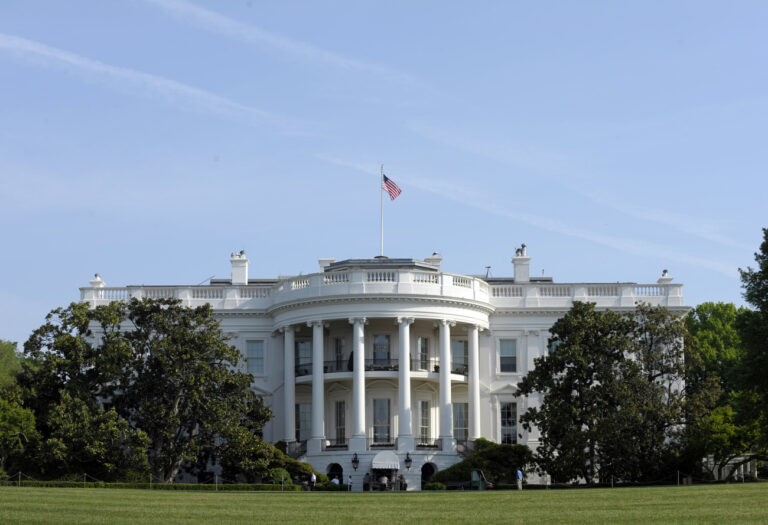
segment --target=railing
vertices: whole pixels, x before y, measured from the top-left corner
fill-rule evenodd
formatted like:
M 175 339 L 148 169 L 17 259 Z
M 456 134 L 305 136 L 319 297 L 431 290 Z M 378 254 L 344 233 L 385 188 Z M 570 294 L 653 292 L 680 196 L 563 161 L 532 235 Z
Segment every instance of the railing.
M 307 449 L 307 440 L 299 441 L 290 442 L 286 443 L 286 454 L 295 459 L 300 457 L 306 455 Z
M 329 438 L 323 441 L 322 451 L 333 450 L 344 450 L 348 449 L 349 443 L 347 439 L 343 437 L 339 438 Z
M 614 285 L 607 286 L 604 285 L 600 286 L 587 286 L 587 295 L 591 297 L 606 297 L 619 296 L 619 286 Z
M 264 298 L 270 297 L 271 293 L 271 287 L 240 287 L 238 290 L 238 296 L 243 299 Z
M 349 372 L 353 371 L 353 363 L 348 359 L 346 360 L 338 360 L 324 361 L 324 372 L 326 373 L 345 372 Z
M 97 299 L 114 301 L 112 300 L 125 300 L 129 298 L 128 290 L 125 288 L 97 288 L 96 291 L 96 297 Z
M 541 285 L 539 288 L 539 293 L 541 297 L 567 297 L 571 296 L 571 286 L 553 285 Z
M 303 376 L 308 375 L 312 375 L 312 363 L 311 362 L 307 363 L 295 364 L 295 377 Z
M 423 272 L 413 272 L 413 282 L 421 284 L 439 284 L 439 274 L 435 273 Z
M 330 285 L 334 284 L 347 283 L 349 282 L 349 274 L 346 272 L 336 272 L 334 273 L 329 273 L 323 274 L 323 281 L 325 285 Z
M 451 373 L 453 374 L 464 375 L 468 375 L 468 365 L 466 364 L 452 363 L 451 366 Z
M 224 294 L 224 287 L 195 287 L 191 289 L 191 297 L 194 299 L 219 299 L 223 298 Z
M 411 362 L 411 371 L 432 372 L 439 372 L 439 359 L 435 358 L 429 358 L 425 360 L 413 359 Z
M 472 279 L 470 278 L 453 275 L 452 278 L 453 285 L 466 288 L 472 288 Z
M 474 448 L 474 440 L 457 440 L 457 452 L 459 456 L 463 457 L 467 457 L 473 452 Z
M 396 277 L 397 273 L 393 271 L 367 271 L 367 282 L 396 282 Z
M 654 297 L 658 296 L 662 297 L 667 295 L 666 288 L 662 286 L 648 285 L 640 285 L 634 287 L 634 295 L 641 297 Z
M 293 290 L 301 289 L 309 287 L 310 283 L 309 278 L 297 278 L 299 279 L 295 279 L 290 282 L 290 288 Z
M 423 439 L 418 436 L 415 445 L 416 449 L 423 449 L 442 450 L 442 441 L 440 438 L 432 439 Z
M 147 298 L 158 299 L 162 299 L 171 298 L 175 297 L 175 288 L 162 288 L 148 287 L 143 289 L 143 296 Z
M 398 359 L 365 359 L 365 371 L 398 371 Z
M 374 449 L 395 449 L 395 443 L 390 434 L 387 439 L 381 438 L 370 438 L 370 437 L 366 439 L 367 445 L 367 449 L 371 450 Z

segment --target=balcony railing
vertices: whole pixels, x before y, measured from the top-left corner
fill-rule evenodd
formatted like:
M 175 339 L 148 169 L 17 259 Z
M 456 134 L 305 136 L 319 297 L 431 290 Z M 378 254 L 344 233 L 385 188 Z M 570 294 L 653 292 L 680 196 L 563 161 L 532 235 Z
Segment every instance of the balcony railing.
M 286 443 L 286 454 L 293 458 L 298 458 L 302 456 L 306 455 L 307 449 L 307 440 L 297 441 Z
M 348 359 L 346 360 L 338 360 L 324 361 L 324 372 L 327 373 L 345 372 L 349 372 L 353 371 L 353 363 Z
M 332 438 L 324 440 L 322 449 L 325 451 L 340 450 L 344 450 L 348 449 L 349 443 L 346 438 Z
M 398 359 L 365 359 L 365 371 L 398 371 Z
M 416 447 L 417 449 L 430 450 L 428 449 L 435 450 L 442 450 L 442 441 L 440 438 L 432 439 L 425 439 L 417 438 Z
M 307 363 L 303 363 L 295 365 L 295 377 L 303 376 L 308 375 L 312 375 L 313 371 L 312 370 L 313 367 L 311 362 Z
M 435 358 L 430 358 L 426 359 L 413 359 L 411 362 L 411 371 L 430 372 L 439 372 L 439 359 Z
M 391 436 L 388 440 L 380 438 L 367 438 L 367 447 L 369 450 L 382 449 L 392 449 L 396 448 L 394 440 Z

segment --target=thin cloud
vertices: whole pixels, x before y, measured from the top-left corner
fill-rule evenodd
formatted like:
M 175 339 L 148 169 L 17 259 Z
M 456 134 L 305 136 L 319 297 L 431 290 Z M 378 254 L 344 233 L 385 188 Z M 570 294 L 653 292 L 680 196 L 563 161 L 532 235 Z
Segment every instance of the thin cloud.
M 250 106 L 242 104 L 199 88 L 154 75 L 126 68 L 111 65 L 62 50 L 35 41 L 0 33 L 0 49 L 43 66 L 63 69 L 70 72 L 88 75 L 118 90 L 128 90 L 152 98 L 199 111 L 248 121 L 257 124 L 270 124 L 287 133 L 306 133 L 307 123 L 281 116 Z
M 539 149 L 531 145 L 509 144 L 495 144 L 487 140 L 480 140 L 470 137 L 456 135 L 445 129 L 420 123 L 411 123 L 407 126 L 414 132 L 427 139 L 445 144 L 479 156 L 534 173 L 538 176 L 551 180 L 571 192 L 632 218 L 664 225 L 682 233 L 720 244 L 750 250 L 749 246 L 734 240 L 716 231 L 716 227 L 705 220 L 659 209 L 643 207 L 612 195 L 601 195 L 595 192 L 585 191 L 582 186 L 573 183 L 576 170 L 572 162 L 553 153 Z
M 415 79 L 399 71 L 373 63 L 350 58 L 306 42 L 281 36 L 254 25 L 244 23 L 215 12 L 181 0 L 143 0 L 146 2 L 160 8 L 174 16 L 208 31 L 220 34 L 226 37 L 250 43 L 265 44 L 284 53 L 306 60 L 317 61 L 342 69 L 355 70 L 376 75 L 393 81 L 410 84 L 418 84 Z
M 508 207 L 495 203 L 492 196 L 480 191 L 475 187 L 452 183 L 442 179 L 415 179 L 411 178 L 406 180 L 408 185 L 453 201 L 499 216 L 528 224 L 541 229 L 603 245 L 613 249 L 634 255 L 646 257 L 650 254 L 661 255 L 667 259 L 708 269 L 732 277 L 738 276 L 735 266 L 705 258 L 693 257 L 686 254 L 672 251 L 663 246 L 638 240 L 615 237 L 580 228 L 546 217 L 524 212 L 509 211 Z M 371 175 L 377 172 L 368 165 L 326 156 L 317 157 L 337 165 L 347 167 Z

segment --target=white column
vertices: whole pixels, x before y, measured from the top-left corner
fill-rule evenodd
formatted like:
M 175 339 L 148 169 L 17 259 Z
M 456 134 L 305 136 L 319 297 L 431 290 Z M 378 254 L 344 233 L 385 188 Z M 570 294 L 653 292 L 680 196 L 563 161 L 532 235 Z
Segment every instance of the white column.
M 479 374 L 479 339 L 478 334 L 479 330 L 477 325 L 470 325 L 468 332 L 469 372 L 469 439 L 473 440 L 477 438 L 481 437 L 481 432 Z
M 365 318 L 350 318 L 349 321 L 353 326 L 353 343 L 352 347 L 353 355 L 353 391 L 352 432 L 349 447 L 350 452 L 359 451 L 364 451 L 366 447 L 365 420 L 365 369 L 364 332 Z
M 284 435 L 285 442 L 291 442 L 295 441 L 295 336 L 294 327 L 287 326 L 282 328 L 284 335 Z
M 450 372 L 451 371 L 450 332 L 450 327 L 456 324 L 448 320 L 440 320 L 439 325 L 440 366 L 439 377 L 440 427 L 439 436 L 442 442 L 443 450 L 448 451 L 455 449 L 455 441 L 452 434 L 452 402 Z
M 311 451 L 319 452 L 322 447 L 322 441 L 324 438 L 324 370 L 323 325 L 322 321 L 314 321 L 306 323 L 313 328 L 312 355 L 313 370 L 312 379 L 312 424 L 311 437 L 313 442 Z
M 410 369 L 410 325 L 414 322 L 414 318 L 398 318 L 397 321 L 399 325 L 399 398 L 398 421 L 398 438 L 397 445 L 399 450 L 412 450 L 414 445 L 412 431 L 411 400 Z

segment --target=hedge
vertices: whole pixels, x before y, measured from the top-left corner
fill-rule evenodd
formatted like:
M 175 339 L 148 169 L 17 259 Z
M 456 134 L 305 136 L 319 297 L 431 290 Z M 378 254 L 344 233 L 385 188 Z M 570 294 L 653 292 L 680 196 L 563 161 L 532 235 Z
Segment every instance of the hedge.
M 59 481 L 36 481 L 24 480 L 19 483 L 23 487 L 72 488 L 95 488 L 118 489 L 142 489 L 161 490 L 217 491 L 300 491 L 304 489 L 299 485 L 261 484 L 211 484 L 177 483 L 172 484 L 156 483 L 151 484 L 147 483 L 93 482 Z M 0 481 L 0 486 L 15 486 L 19 485 L 18 481 Z

